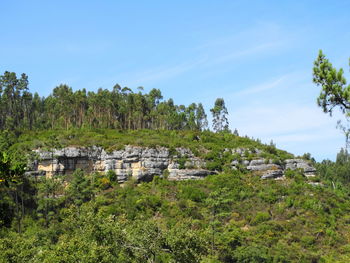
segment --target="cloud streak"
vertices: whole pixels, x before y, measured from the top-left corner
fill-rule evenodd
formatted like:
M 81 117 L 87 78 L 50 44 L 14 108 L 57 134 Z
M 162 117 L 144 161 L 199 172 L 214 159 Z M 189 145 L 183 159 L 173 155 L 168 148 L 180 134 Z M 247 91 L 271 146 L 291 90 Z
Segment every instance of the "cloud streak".
M 191 56 L 188 60 L 181 63 L 176 63 L 172 65 L 161 65 L 141 71 L 135 72 L 126 72 L 117 75 L 116 79 L 121 79 L 126 83 L 131 86 L 154 84 L 158 82 L 176 77 L 195 69 L 202 70 L 206 70 L 219 67 L 224 64 L 234 62 L 248 57 L 266 54 L 273 51 L 275 52 L 279 48 L 284 48 L 291 44 L 290 35 L 283 31 L 278 25 L 269 23 L 261 23 L 232 36 L 226 36 L 216 40 L 205 43 L 193 49 Z
M 166 66 L 160 67 L 155 68 L 140 72 L 122 74 L 120 79 L 124 79 L 128 84 L 132 86 L 139 85 L 151 84 L 155 83 L 159 81 L 170 79 L 176 77 L 193 69 L 205 63 L 206 58 L 197 58 L 199 59 L 194 59 L 183 63 L 170 66 Z

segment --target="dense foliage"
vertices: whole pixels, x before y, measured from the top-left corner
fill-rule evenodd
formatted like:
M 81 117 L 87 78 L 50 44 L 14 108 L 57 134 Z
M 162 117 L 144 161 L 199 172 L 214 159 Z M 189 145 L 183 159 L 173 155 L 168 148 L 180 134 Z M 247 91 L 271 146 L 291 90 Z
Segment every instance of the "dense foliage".
M 346 262 L 350 259 L 349 236 L 349 216 L 350 204 L 347 191 L 334 191 L 332 187 L 315 187 L 306 183 L 302 176 L 295 172 L 292 178 L 283 182 L 263 181 L 256 177 L 238 172 L 212 176 L 200 181 L 171 182 L 157 177 L 151 182 L 137 185 L 131 180 L 121 187 L 107 177 L 98 174 L 84 175 L 79 171 L 64 179 L 70 182 L 68 186 L 62 187 L 61 178 L 33 180 L 29 183 L 35 190 L 34 199 L 25 206 L 25 214 L 21 221 L 21 232 L 14 223 L 0 229 L 0 262 L 207 262 Z
M 350 185 L 350 156 L 347 150 L 345 149 L 341 149 L 341 150 L 337 155 L 336 161 L 335 162 L 328 160 L 324 160 L 320 163 L 317 164 L 317 166 L 320 176 L 325 180 L 332 184 L 334 188 L 339 187 L 349 187 Z
M 313 80 L 316 85 L 321 86 L 321 91 L 317 101 L 319 106 L 323 109 L 325 113 L 329 113 L 331 114 L 335 107 L 339 107 L 341 111 L 348 114 L 350 109 L 350 85 L 347 85 L 347 82 L 344 76 L 344 72 L 342 68 L 338 70 L 332 66 L 332 65 L 320 49 L 317 59 L 316 59 L 314 63 L 313 74 Z
M 350 145 L 350 129 L 349 125 L 350 117 L 350 84 L 347 84 L 346 78 L 344 76 L 344 71 L 341 67 L 338 71 L 326 57 L 321 49 L 317 58 L 314 63 L 313 72 L 313 81 L 316 85 L 321 87 L 321 90 L 317 100 L 318 105 L 322 108 L 325 113 L 329 113 L 331 115 L 337 109 L 341 111 L 344 115 L 347 123 L 343 123 L 340 121 L 338 121 L 338 126 L 344 133 L 346 138 L 346 142 Z
M 348 243 L 350 202 L 348 189 L 341 180 L 335 182 L 336 187 L 323 175 L 313 180 L 321 180 L 323 186 L 313 186 L 297 171 L 289 171 L 285 181 L 263 180 L 244 171 L 233 171 L 224 167 L 233 157 L 225 153 L 225 147 L 242 147 L 263 149 L 276 158 L 290 158 L 289 154 L 279 150 L 270 145 L 264 145 L 257 141 L 226 133 L 183 131 L 161 131 L 141 130 L 133 131 L 97 130 L 93 131 L 69 130 L 65 131 L 32 131 L 12 133 L 2 132 L 0 138 L 1 151 L 6 152 L 0 161 L 2 171 L 10 176 L 0 182 L 0 262 L 289 262 L 347 262 L 350 258 L 350 250 Z M 85 174 L 78 169 L 74 174 L 49 178 L 33 178 L 23 177 L 20 154 L 34 146 L 53 147 L 71 145 L 93 145 L 98 142 L 107 145 L 117 141 L 123 144 L 136 142 L 135 138 L 140 138 L 143 146 L 162 145 L 172 148 L 180 145 L 195 149 L 206 149 L 203 158 L 226 171 L 222 174 L 210 176 L 203 180 L 175 182 L 168 181 L 164 178 L 155 177 L 152 182 L 139 184 L 131 180 L 121 186 L 117 184 L 115 174 L 111 171 L 106 174 Z M 348 162 L 348 155 L 344 151 L 339 157 L 339 162 Z
M 188 107 L 181 105 L 175 105 L 172 99 L 164 101 L 160 90 L 154 88 L 148 93 L 142 93 L 143 88 L 139 87 L 137 93 L 126 87 L 122 88 L 117 84 L 110 90 L 100 88 L 97 92 L 87 91 L 85 89 L 73 91 L 71 87 L 62 84 L 56 87 L 48 97 L 40 97 L 37 93 L 33 95 L 28 88 L 28 76 L 23 73 L 19 79 L 14 72 L 5 72 L 0 78 L 0 129 L 53 129 L 86 128 L 146 129 L 183 130 L 202 130 L 208 127 L 207 117 L 202 104 L 191 103 Z
M 218 132 L 223 131 L 227 131 L 229 130 L 229 126 L 227 118 L 228 113 L 226 108 L 224 100 L 221 98 L 217 98 L 214 104 L 214 106 L 211 110 L 213 117 L 213 130 Z

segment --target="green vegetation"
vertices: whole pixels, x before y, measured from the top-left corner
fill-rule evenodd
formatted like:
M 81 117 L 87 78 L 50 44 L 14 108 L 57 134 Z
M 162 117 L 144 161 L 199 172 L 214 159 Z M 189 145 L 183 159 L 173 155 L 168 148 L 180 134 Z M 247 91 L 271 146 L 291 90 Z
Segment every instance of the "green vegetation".
M 322 179 L 326 181 L 335 188 L 342 187 L 346 187 L 350 186 L 350 156 L 347 150 L 342 149 L 338 154 L 335 163 L 329 160 L 325 160 L 320 163 L 316 164 L 320 175 Z
M 176 155 L 176 148 L 181 147 L 188 148 L 196 155 L 210 162 L 210 165 L 219 167 L 221 171 L 225 164 L 229 164 L 236 156 L 231 153 L 224 150 L 226 149 L 242 148 L 249 149 L 252 153 L 249 155 L 256 158 L 255 149 L 259 149 L 265 151 L 260 157 L 282 160 L 293 157 L 292 155 L 284 151 L 278 149 L 273 145 L 260 144 L 259 140 L 254 140 L 247 137 L 240 137 L 232 134 L 226 131 L 217 133 L 206 131 L 201 132 L 197 131 L 174 131 L 162 130 L 158 131 L 150 130 L 128 130 L 96 129 L 92 130 L 88 129 L 71 129 L 69 130 L 26 131 L 21 132 L 17 131 L 15 136 L 3 147 L 7 147 L 9 152 L 13 153 L 22 154 L 36 148 L 60 148 L 68 146 L 82 146 L 86 147 L 93 146 L 101 146 L 108 151 L 124 148 L 125 145 L 131 145 L 149 147 L 155 147 L 159 146 L 166 147 L 170 149 L 171 154 Z M 2 141 L 9 137 L 7 130 L 0 133 L 0 146 Z M 181 156 L 181 160 L 184 164 L 186 160 L 186 156 Z M 248 157 L 248 151 L 245 156 Z
M 202 104 L 175 105 L 171 99 L 163 102 L 160 90 L 152 90 L 147 94 L 116 86 L 111 91 L 99 89 L 97 93 L 82 90 L 73 92 L 71 88 L 61 84 L 45 99 L 36 94 L 32 95 L 28 90 L 28 80 L 25 73 L 18 79 L 15 73 L 6 72 L 0 80 L 0 262 L 63 262 L 201 262 L 205 263 L 228 262 L 246 263 L 263 262 L 329 262 L 350 262 L 350 171 L 350 156 L 345 149 L 338 154 L 336 162 L 326 161 L 316 164 L 318 176 L 311 179 L 305 178 L 300 170 L 287 170 L 283 181 L 263 180 L 244 169 L 233 170 L 231 164 L 233 160 L 252 160 L 258 157 L 277 164 L 294 156 L 276 148 L 273 142 L 267 145 L 247 137 L 239 137 L 237 130 L 232 134 L 228 127 L 227 110 L 223 99 L 217 99 L 212 110 L 214 133 L 206 129 L 208 125 Z M 100 146 L 109 151 L 123 148 L 126 144 L 147 147 L 167 147 L 171 156 L 176 156 L 180 169 L 187 168 L 188 155 L 180 155 L 180 148 L 187 148 L 206 161 L 206 168 L 219 172 L 202 180 L 190 181 L 168 181 L 169 171 L 164 169 L 163 178 L 155 176 L 151 182 L 137 183 L 131 179 L 122 185 L 118 184 L 115 171 L 86 174 L 81 170 L 77 170 L 72 174 L 50 178 L 34 178 L 23 175 L 29 158 L 34 158 L 32 150 L 38 148 L 50 149 L 71 146 Z M 346 114 L 348 101 L 346 83 L 341 71 L 336 72 L 321 52 L 314 70 L 315 82 L 323 87 L 318 103 L 328 112 L 338 105 Z M 306 154 L 302 157 L 314 162 L 310 154 Z
M 20 78 L 13 72 L 5 72 L 0 78 L 0 129 L 16 130 L 21 129 L 38 130 L 80 128 L 108 128 L 128 130 L 145 129 L 178 130 L 202 130 L 208 128 L 207 116 L 201 103 L 192 103 L 187 107 L 183 105 L 175 105 L 172 99 L 164 101 L 160 90 L 154 88 L 148 93 L 143 93 L 143 88 L 139 87 L 137 93 L 126 87 L 122 88 L 117 84 L 110 90 L 100 88 L 97 92 L 82 90 L 73 91 L 71 87 L 64 84 L 57 86 L 48 97 L 41 97 L 37 92 L 33 95 L 28 88 L 29 83 L 27 74 L 22 74 Z
M 323 186 L 313 186 L 297 171 L 288 170 L 286 181 L 263 180 L 244 171 L 233 171 L 227 164 L 238 157 L 225 148 L 246 148 L 245 157 L 253 157 L 257 148 L 265 151 L 264 156 L 278 161 L 292 156 L 274 147 L 273 143 L 266 145 L 252 139 L 239 137 L 228 132 L 166 131 L 138 130 L 132 131 L 71 129 L 67 130 L 29 131 L 10 133 L 5 131 L 1 133 L 0 140 L 4 154 L 0 166 L 4 175 L 0 184 L 0 262 L 295 262 L 346 262 L 350 257 L 348 242 L 350 204 L 347 175 L 336 181 L 336 172 L 331 176 L 320 167 L 320 177 L 313 180 L 322 182 Z M 49 178 L 33 178 L 23 177 L 23 161 L 15 156 L 32 147 L 44 147 L 76 145 L 101 145 L 110 149 L 121 147 L 126 144 L 137 144 L 150 147 L 160 145 L 168 147 L 173 154 L 177 155 L 176 146 L 197 149 L 196 153 L 206 160 L 210 169 L 224 172 L 202 180 L 173 182 L 156 176 L 152 182 L 138 184 L 131 180 L 121 186 L 116 181 L 115 172 L 85 174 L 78 169 L 74 174 Z M 348 165 L 349 156 L 345 150 L 338 157 L 338 164 Z M 186 156 L 181 156 L 182 163 L 186 163 Z M 164 171 L 165 179 L 168 171 Z
M 221 98 L 217 98 L 219 99 L 216 99 L 214 106 L 211 110 L 211 111 L 213 115 L 213 130 L 217 132 L 224 131 L 228 131 L 229 129 L 229 125 L 228 120 L 226 116 L 228 113 L 225 104 L 224 100 Z
M 317 59 L 314 63 L 313 74 L 313 79 L 314 83 L 322 88 L 319 96 L 317 101 L 319 106 L 323 109 L 325 113 L 332 113 L 335 107 L 339 107 L 342 112 L 348 115 L 350 108 L 350 84 L 348 86 L 345 78 L 343 69 L 336 70 L 325 56 L 320 49 Z
M 137 185 L 132 181 L 127 182 L 123 187 L 110 185 L 106 188 L 102 186 L 101 181 L 107 178 L 94 175 L 83 175 L 80 170 L 71 176 L 69 186 L 63 187 L 59 182 L 62 178 L 31 180 L 30 184 L 35 190 L 32 202 L 25 205 L 25 213 L 21 221 L 21 232 L 17 229 L 16 218 L 12 223 L 2 227 L 0 233 L 0 262 L 249 262 L 346 262 L 350 259 L 349 240 L 349 221 L 350 203 L 348 190 L 336 191 L 331 187 L 311 187 L 302 177 L 300 180 L 288 179 L 282 182 L 270 181 L 262 181 L 257 177 L 237 172 L 212 176 L 200 181 L 171 182 L 157 177 L 151 182 Z
M 350 110 L 350 84 L 348 84 L 344 76 L 344 70 L 341 68 L 338 70 L 332 65 L 323 53 L 321 49 L 317 58 L 314 63 L 313 74 L 313 80 L 316 85 L 321 87 L 321 91 L 319 96 L 317 100 L 318 105 L 323 109 L 324 113 L 329 113 L 332 117 L 332 114 L 335 109 L 339 109 L 345 116 L 347 122 L 345 125 L 340 121 L 338 122 L 338 126 L 345 134 L 347 143 L 349 143 L 350 135 L 350 128 L 346 126 L 349 124 Z

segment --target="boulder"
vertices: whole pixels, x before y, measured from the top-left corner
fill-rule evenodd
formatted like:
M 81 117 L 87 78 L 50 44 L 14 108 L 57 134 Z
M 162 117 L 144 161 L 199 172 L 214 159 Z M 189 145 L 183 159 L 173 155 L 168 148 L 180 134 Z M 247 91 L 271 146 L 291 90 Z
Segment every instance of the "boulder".
M 261 179 L 274 179 L 278 178 L 283 177 L 284 174 L 282 170 L 269 170 L 265 172 L 261 177 Z

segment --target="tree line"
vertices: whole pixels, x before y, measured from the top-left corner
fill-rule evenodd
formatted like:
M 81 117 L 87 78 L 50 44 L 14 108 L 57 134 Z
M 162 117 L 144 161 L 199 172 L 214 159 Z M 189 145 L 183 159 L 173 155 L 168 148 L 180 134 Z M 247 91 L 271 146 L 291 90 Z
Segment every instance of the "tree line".
M 143 88 L 139 87 L 136 92 L 127 87 L 123 88 L 117 84 L 110 90 L 100 88 L 95 92 L 84 89 L 75 91 L 65 83 L 54 88 L 51 94 L 46 97 L 42 97 L 37 93 L 32 94 L 29 90 L 28 76 L 24 73 L 19 77 L 13 72 L 6 71 L 0 78 L 0 130 L 29 129 L 59 129 L 82 128 L 103 128 L 135 130 L 140 129 L 185 130 L 204 130 L 208 128 L 207 116 L 202 103 L 192 103 L 188 106 L 175 104 L 173 99 L 164 100 L 161 91 L 153 88 L 149 93 L 144 93 Z M 213 127 L 215 131 L 228 130 L 227 111 L 223 99 L 219 98 L 211 111 L 213 115 Z

